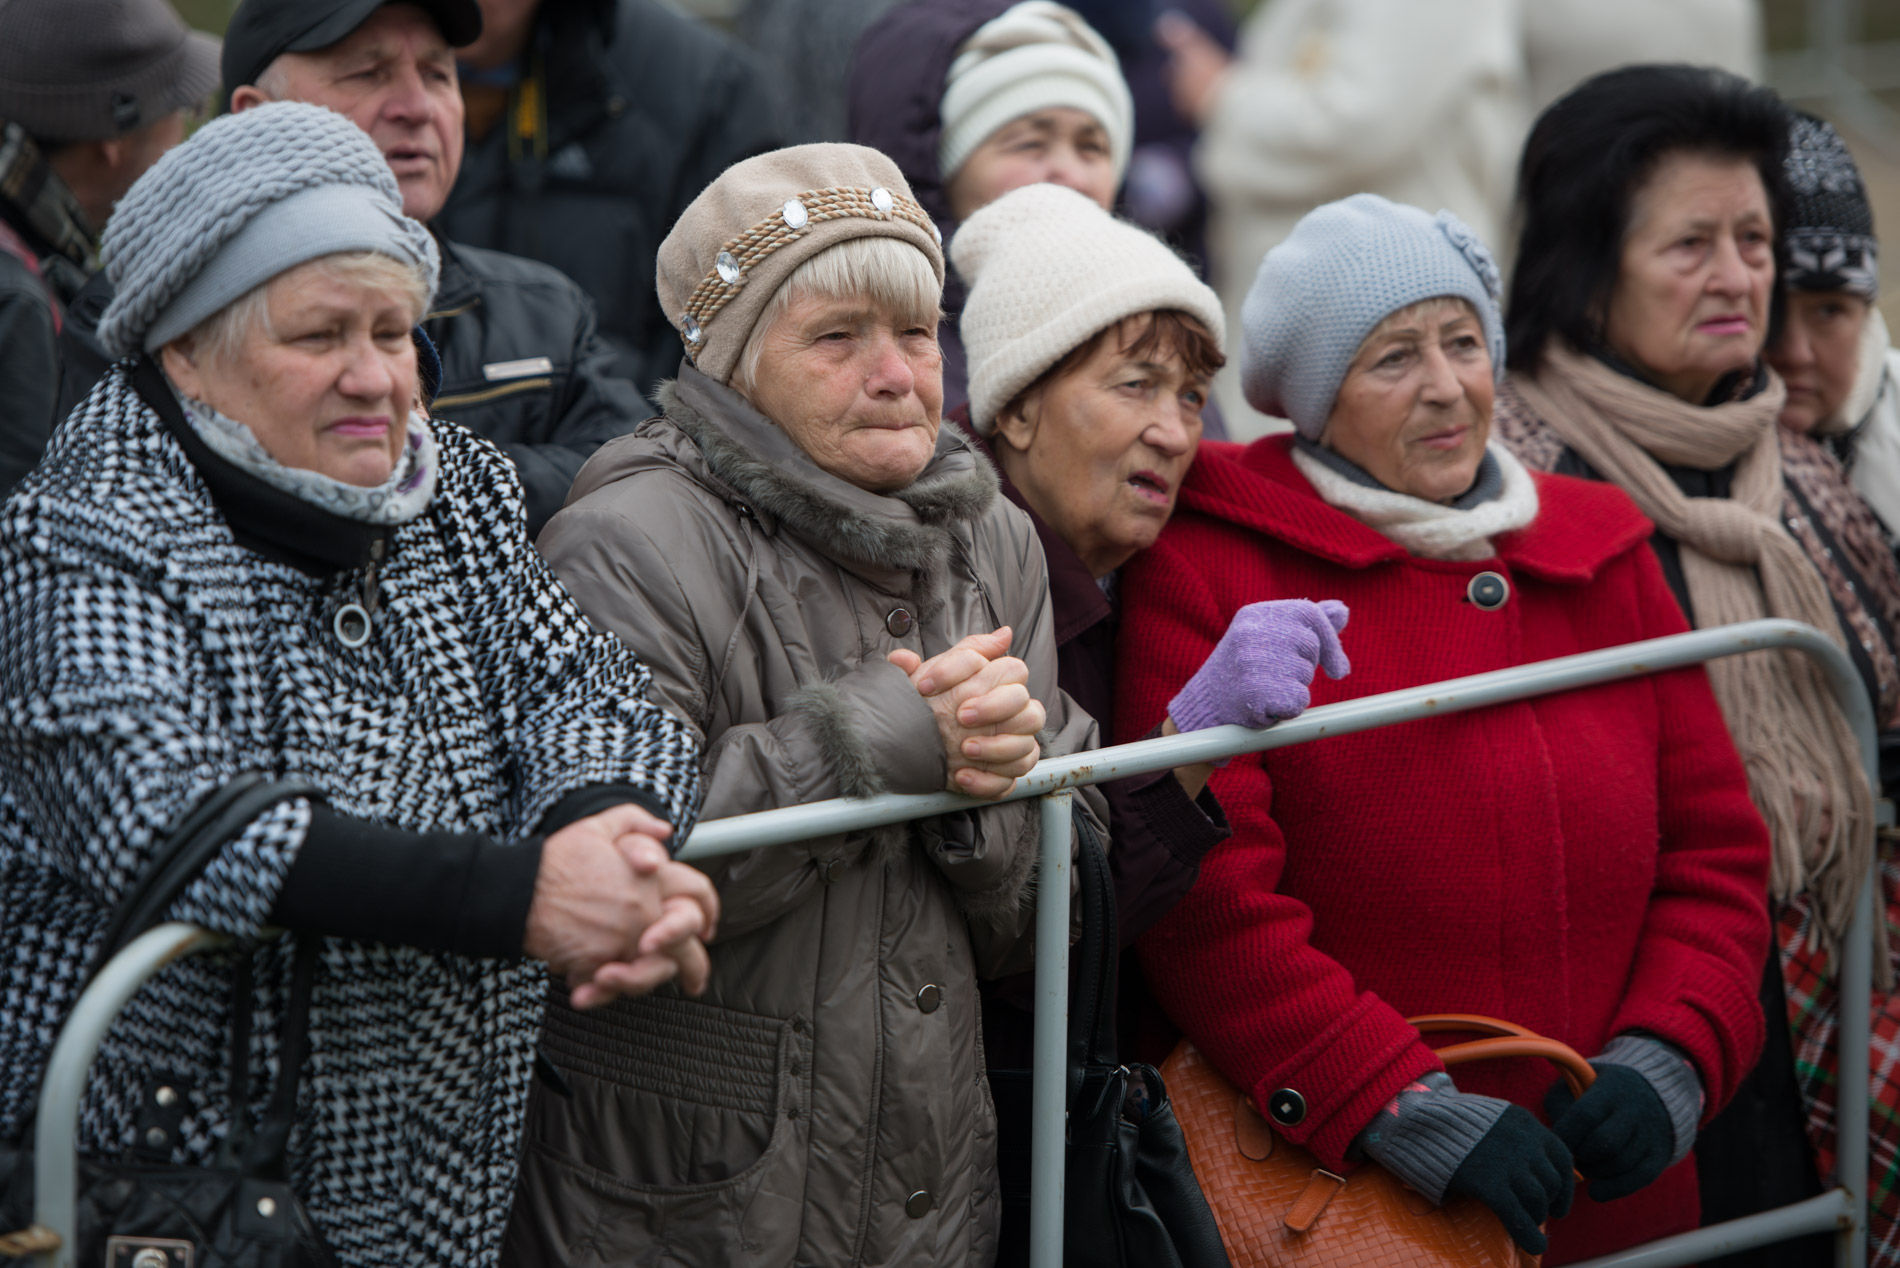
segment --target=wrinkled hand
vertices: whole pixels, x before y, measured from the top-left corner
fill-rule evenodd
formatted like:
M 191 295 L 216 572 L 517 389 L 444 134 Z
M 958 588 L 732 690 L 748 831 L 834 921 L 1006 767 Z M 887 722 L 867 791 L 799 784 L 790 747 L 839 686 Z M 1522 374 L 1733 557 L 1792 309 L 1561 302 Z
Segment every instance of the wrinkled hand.
M 1348 608 L 1338 601 L 1279 600 L 1253 603 L 1237 611 L 1222 639 L 1201 667 L 1171 702 L 1167 713 L 1179 731 L 1188 732 L 1226 723 L 1256 728 L 1300 714 L 1310 703 L 1309 685 L 1316 665 L 1336 680 L 1350 673 L 1350 663 L 1338 639 L 1348 620 Z
M 1187 121 L 1200 125 L 1206 119 L 1233 60 L 1225 48 L 1185 14 L 1170 9 L 1158 16 L 1153 29 L 1155 40 L 1170 54 L 1166 72 L 1171 100 L 1178 114 Z
M 1675 1159 L 1675 1129 L 1662 1099 L 1648 1079 L 1632 1067 L 1608 1062 L 1594 1065 L 1598 1079 L 1578 1099 L 1564 1082 L 1559 1081 L 1545 1097 L 1545 1108 L 1552 1121 L 1552 1131 L 1572 1150 L 1577 1168 L 1589 1181 L 1591 1199 L 1602 1203 L 1632 1194 L 1657 1179 Z
M 1033 768 L 1041 755 L 1037 736 L 1046 722 L 1046 711 L 1029 693 L 1027 665 L 1007 653 L 1014 633 L 1006 626 L 992 633 L 969 636 L 926 662 L 908 648 L 890 652 L 888 659 L 909 676 L 913 685 L 929 705 L 936 720 L 949 772 L 948 789 L 973 796 L 991 798 L 1007 795 L 1018 778 Z
M 545 840 L 524 940 L 524 953 L 544 961 L 568 982 L 576 1008 L 588 1008 L 615 997 L 647 992 L 678 975 L 689 991 L 703 990 L 708 969 L 703 942 L 712 932 L 719 906 L 709 881 L 692 867 L 671 861 L 662 842 L 672 834 L 671 826 L 630 803 L 578 820 L 549 835 Z
M 1561 1218 L 1569 1212 L 1575 1188 L 1570 1154 L 1563 1142 L 1522 1107 L 1512 1104 L 1453 1172 L 1446 1194 L 1474 1197 L 1492 1210 L 1516 1243 L 1530 1254 L 1543 1255 L 1549 1243 L 1539 1227 L 1549 1218 Z

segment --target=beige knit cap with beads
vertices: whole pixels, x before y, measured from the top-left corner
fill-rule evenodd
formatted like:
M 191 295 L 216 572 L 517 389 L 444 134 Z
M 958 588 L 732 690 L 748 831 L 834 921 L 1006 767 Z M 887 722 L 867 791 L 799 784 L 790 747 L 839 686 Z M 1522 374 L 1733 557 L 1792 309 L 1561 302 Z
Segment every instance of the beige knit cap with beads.
M 953 237 L 950 256 L 969 290 L 959 326 L 967 354 L 971 420 L 979 434 L 989 435 L 999 412 L 1070 351 L 1126 317 L 1154 310 L 1180 310 L 1198 321 L 1224 353 L 1224 315 L 1218 297 L 1171 248 L 1133 224 L 1117 219 L 1083 194 L 1063 186 L 1038 184 L 1015 189 L 972 214 Z
M 881 152 L 860 145 L 825 143 L 788 147 L 738 162 L 721 174 L 689 205 L 660 246 L 656 266 L 657 298 L 668 321 L 681 335 L 687 359 L 701 372 L 719 382 L 728 382 L 751 332 L 776 291 L 801 263 L 830 247 L 851 239 L 882 236 L 908 241 L 927 257 L 940 285 L 945 273 L 943 250 L 933 221 L 916 202 L 898 167 Z

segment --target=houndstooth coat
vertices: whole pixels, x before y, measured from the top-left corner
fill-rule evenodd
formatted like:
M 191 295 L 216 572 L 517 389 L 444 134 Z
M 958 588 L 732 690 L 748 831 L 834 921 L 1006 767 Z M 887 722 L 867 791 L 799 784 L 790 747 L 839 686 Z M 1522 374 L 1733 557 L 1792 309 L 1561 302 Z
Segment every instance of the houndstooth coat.
M 335 811 L 410 830 L 449 829 L 522 839 L 563 795 L 593 785 L 629 785 L 685 832 L 699 802 L 697 741 L 646 697 L 648 674 L 620 642 L 591 628 L 526 540 L 520 483 L 501 452 L 453 424 L 437 424 L 441 475 L 428 511 L 390 536 L 370 642 L 352 652 L 332 632 L 336 609 L 359 595 L 360 570 L 315 577 L 241 546 L 174 431 L 140 393 L 126 364 L 114 368 L 58 432 L 44 462 L 0 508 L 0 1140 L 14 1137 L 29 1118 L 41 1069 L 111 910 L 166 828 L 231 776 L 250 769 L 314 782 Z M 493 1263 L 508 1210 L 546 977 L 542 966 L 326 938 L 321 953 L 298 1116 L 293 1183 L 343 1264 Z M 157 1079 L 187 1091 L 168 1157 L 204 1163 L 226 1129 L 224 1055 L 232 960 L 205 956 L 169 967 L 122 1013 L 103 1046 L 83 1107 L 82 1148 L 103 1154 L 136 1146 Z M 264 925 L 311 818 L 310 802 L 292 798 L 263 813 L 220 853 L 169 914 L 243 939 Z M 259 951 L 254 1069 L 274 1071 L 275 1029 L 290 957 L 281 942 Z M 249 1091 L 256 1110 L 269 1092 L 260 1076 Z

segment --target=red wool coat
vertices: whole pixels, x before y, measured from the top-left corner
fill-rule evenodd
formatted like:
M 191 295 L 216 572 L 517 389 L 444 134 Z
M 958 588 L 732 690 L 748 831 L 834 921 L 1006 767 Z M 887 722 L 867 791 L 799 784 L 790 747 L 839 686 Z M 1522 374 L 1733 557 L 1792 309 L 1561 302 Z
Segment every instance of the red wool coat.
M 1696 1064 L 1712 1115 L 1756 1058 L 1764 1033 L 1756 991 L 1767 945 L 1768 838 L 1703 670 L 1696 668 L 1239 757 L 1213 777 L 1234 835 L 1209 853 L 1191 893 L 1138 944 L 1155 991 L 1184 1032 L 1261 1105 L 1281 1087 L 1301 1092 L 1309 1112 L 1288 1134 L 1337 1168 L 1353 1139 L 1403 1086 L 1439 1063 L 1402 1018 L 1426 1012 L 1475 1012 L 1509 1018 L 1594 1056 L 1616 1033 L 1638 1029 L 1677 1044 Z M 1343 640 L 1354 670 L 1344 681 L 1315 680 L 1312 703 L 1319 705 L 1682 631 L 1688 628 L 1647 543 L 1651 526 L 1616 487 L 1536 474 L 1542 509 L 1533 525 L 1498 539 L 1498 557 L 1475 563 L 1423 560 L 1317 498 L 1278 436 L 1246 447 L 1206 446 L 1184 485 L 1174 522 L 1125 571 L 1118 724 L 1123 740 L 1146 734 L 1246 602 L 1279 597 L 1340 598 L 1352 608 Z M 1585 1199 L 1551 1229 L 1551 1264 L 1569 1262 L 1696 1226 L 1698 1206 L 1692 1158 L 1634 1196 L 1600 1207 Z M 1554 1073 L 1536 1062 L 1459 1067 L 1460 1088 L 1507 1098 L 1538 1113 Z M 1487 570 L 1509 580 L 1509 601 L 1489 612 L 1466 599 L 1470 579 Z

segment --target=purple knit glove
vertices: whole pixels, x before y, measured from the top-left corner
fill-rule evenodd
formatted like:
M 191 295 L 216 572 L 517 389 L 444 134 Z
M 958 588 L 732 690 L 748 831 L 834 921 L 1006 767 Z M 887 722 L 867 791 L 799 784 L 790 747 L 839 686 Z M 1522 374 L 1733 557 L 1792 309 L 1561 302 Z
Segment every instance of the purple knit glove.
M 1338 638 L 1348 621 L 1348 607 L 1339 601 L 1280 600 L 1253 603 L 1237 611 L 1218 646 L 1171 702 L 1167 713 L 1179 731 L 1188 732 L 1227 723 L 1256 729 L 1302 713 L 1310 702 L 1309 684 L 1318 665 L 1334 680 L 1348 675 L 1351 666 Z

